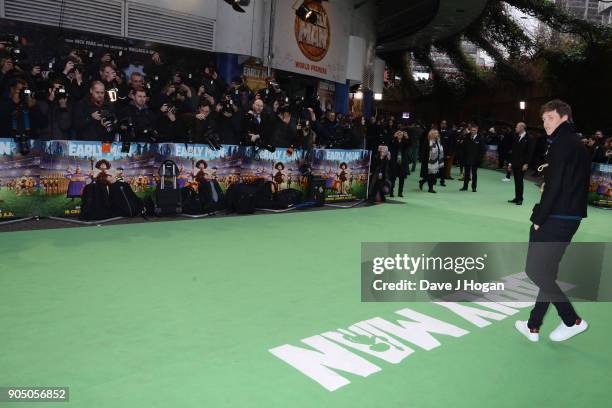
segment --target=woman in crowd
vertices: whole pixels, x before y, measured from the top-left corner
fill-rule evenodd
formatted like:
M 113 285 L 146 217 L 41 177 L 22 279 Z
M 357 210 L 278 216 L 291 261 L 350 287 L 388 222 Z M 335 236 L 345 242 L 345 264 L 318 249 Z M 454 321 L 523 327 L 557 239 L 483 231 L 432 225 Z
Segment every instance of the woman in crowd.
M 388 146 L 380 145 L 375 155 L 372 159 L 370 175 L 369 196 L 369 202 L 385 202 L 385 195 L 388 193 L 389 185 L 388 179 L 389 175 L 389 171 L 390 153 L 387 147 Z
M 398 130 L 394 135 L 390 149 L 390 178 L 391 186 L 390 197 L 394 196 L 395 181 L 399 178 L 398 195 L 399 197 L 403 197 L 403 191 L 405 179 L 410 173 L 409 167 L 410 163 L 410 142 L 408 134 L 402 130 Z
M 435 185 L 437 177 L 442 173 L 444 165 L 444 154 L 442 144 L 440 141 L 440 134 L 438 130 L 433 129 L 428 132 L 426 147 L 424 150 L 424 156 L 422 159 L 421 180 L 419 182 L 419 188 L 422 190 L 424 184 L 428 183 L 428 193 L 436 193 L 433 187 Z

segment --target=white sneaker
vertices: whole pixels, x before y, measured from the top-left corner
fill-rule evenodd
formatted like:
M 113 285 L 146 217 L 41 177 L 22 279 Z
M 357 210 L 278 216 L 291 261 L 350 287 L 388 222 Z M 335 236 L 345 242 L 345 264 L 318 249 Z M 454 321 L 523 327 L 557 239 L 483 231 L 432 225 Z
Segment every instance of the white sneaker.
M 549 336 L 552 341 L 558 342 L 567 340 L 587 330 L 588 326 L 587 322 L 585 320 L 581 320 L 580 324 L 575 324 L 572 326 L 567 326 L 562 321 L 557 328 L 551 332 Z
M 508 178 L 504 178 L 500 181 L 505 182 L 509 182 L 512 180 Z
M 539 333 L 535 332 L 530 332 L 532 331 L 528 328 L 527 321 L 516 321 L 515 324 L 516 329 L 522 334 L 529 340 L 532 342 L 538 342 L 539 340 Z

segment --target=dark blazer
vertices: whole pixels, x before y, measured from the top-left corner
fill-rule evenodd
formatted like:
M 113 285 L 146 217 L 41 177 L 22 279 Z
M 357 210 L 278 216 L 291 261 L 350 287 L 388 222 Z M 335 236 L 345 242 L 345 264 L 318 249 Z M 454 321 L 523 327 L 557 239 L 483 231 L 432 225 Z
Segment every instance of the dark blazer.
M 464 161 L 465 165 L 474 166 L 480 166 L 483 160 L 485 149 L 485 143 L 479 133 L 474 139 L 471 134 L 465 135 L 464 148 Z
M 447 129 L 440 130 L 440 137 L 442 144 L 445 156 L 447 157 L 454 153 L 455 149 L 455 134 L 452 130 L 447 128 Z
M 98 141 L 106 141 L 112 139 L 112 135 L 108 133 L 106 129 L 102 125 L 100 121 L 94 120 L 91 116 L 92 113 L 103 110 L 108 110 L 113 114 L 116 112 L 112 104 L 104 104 L 103 106 L 99 106 L 93 103 L 89 97 L 80 102 L 75 106 L 73 122 L 75 129 L 77 140 Z
M 587 216 L 587 199 L 590 180 L 591 162 L 587 149 L 581 142 L 575 132 L 572 124 L 564 122 L 550 135 L 551 143 L 547 155 L 547 166 L 544 170 L 544 190 L 539 204 L 534 207 L 530 220 L 537 225 L 542 225 L 550 215 L 579 216 L 583 218 Z
M 406 177 L 408 173 L 410 162 L 410 142 L 407 140 L 403 140 L 400 142 L 394 137 L 390 147 L 391 160 L 390 165 L 391 176 L 398 176 L 402 178 Z M 401 153 L 401 163 L 398 163 L 398 157 Z
M 258 123 L 254 114 L 247 113 L 243 118 L 241 126 L 242 138 L 243 142 L 248 145 L 253 145 L 248 133 L 259 134 L 262 142 L 268 143 L 271 138 L 275 123 L 274 118 L 263 112 L 260 115 L 260 121 Z
M 521 167 L 526 164 L 530 164 L 533 153 L 534 144 L 529 134 L 526 133 L 524 137 L 519 141 L 520 135 L 513 135 L 513 140 L 511 158 L 511 163 L 513 167 Z

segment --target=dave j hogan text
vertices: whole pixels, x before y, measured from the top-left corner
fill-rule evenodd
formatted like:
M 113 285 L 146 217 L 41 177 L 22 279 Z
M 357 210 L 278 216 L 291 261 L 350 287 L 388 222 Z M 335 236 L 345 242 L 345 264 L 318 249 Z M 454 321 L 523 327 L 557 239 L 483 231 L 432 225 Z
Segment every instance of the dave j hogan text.
M 385 282 L 381 280 L 374 280 L 372 286 L 375 291 L 466 291 L 487 293 L 493 291 L 503 291 L 505 288 L 504 283 L 498 282 L 479 282 L 472 280 L 458 280 L 454 283 L 450 282 L 433 282 L 423 279 L 418 281 L 401 280 L 394 282 Z

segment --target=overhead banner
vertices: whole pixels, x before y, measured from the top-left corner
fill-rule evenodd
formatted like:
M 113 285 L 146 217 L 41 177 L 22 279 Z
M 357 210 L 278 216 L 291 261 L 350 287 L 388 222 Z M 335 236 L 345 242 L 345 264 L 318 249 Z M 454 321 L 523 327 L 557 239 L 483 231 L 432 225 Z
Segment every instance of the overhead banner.
M 329 2 L 320 2 L 310 0 L 277 1 L 274 28 L 274 37 L 283 41 L 274 41 L 273 58 L 273 68 L 320 78 L 336 82 L 345 83 L 346 77 L 351 13 L 346 12 L 353 5 L 343 0 Z M 304 17 L 297 17 L 296 12 Z

